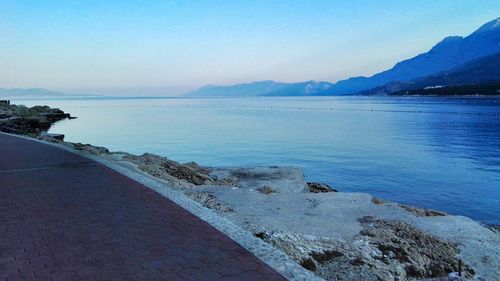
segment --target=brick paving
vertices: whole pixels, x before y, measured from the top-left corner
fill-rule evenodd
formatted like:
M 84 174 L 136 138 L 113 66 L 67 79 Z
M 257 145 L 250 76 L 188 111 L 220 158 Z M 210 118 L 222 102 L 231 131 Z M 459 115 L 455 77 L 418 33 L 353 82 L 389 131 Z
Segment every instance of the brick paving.
M 282 276 L 219 231 L 169 200 L 148 188 L 98 163 L 48 145 L 6 135 L 0 133 L 0 280 L 93 280 L 244 280 L 285 280 Z

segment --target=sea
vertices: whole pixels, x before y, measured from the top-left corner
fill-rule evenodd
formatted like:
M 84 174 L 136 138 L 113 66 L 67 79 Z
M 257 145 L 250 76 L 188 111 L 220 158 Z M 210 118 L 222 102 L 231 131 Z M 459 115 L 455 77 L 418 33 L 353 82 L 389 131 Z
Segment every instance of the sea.
M 295 166 L 303 168 L 306 180 L 326 183 L 340 191 L 353 192 L 366 192 L 385 200 L 445 211 L 451 214 L 467 216 L 487 224 L 500 224 L 500 97 L 263 97 L 241 98 L 92 97 L 78 98 L 12 99 L 12 103 L 29 105 L 47 105 L 67 111 L 78 119 L 58 121 L 49 132 L 65 134 L 67 141 L 86 143 L 106 147 L 113 151 L 124 151 L 136 154 L 153 153 L 181 162 L 193 161 L 206 166 Z

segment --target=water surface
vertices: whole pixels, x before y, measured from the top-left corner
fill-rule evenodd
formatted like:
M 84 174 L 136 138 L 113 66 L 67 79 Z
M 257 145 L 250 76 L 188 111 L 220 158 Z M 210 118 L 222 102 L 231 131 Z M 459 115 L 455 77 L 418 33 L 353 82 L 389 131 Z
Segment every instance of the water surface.
M 355 191 L 368 192 L 378 197 L 407 204 L 443 210 L 450 213 L 468 216 L 489 223 L 500 224 L 500 102 L 500 98 L 472 98 L 404 97 L 398 98 L 329 97 L 325 98 L 255 98 L 233 99 L 193 99 L 189 98 L 41 100 L 14 101 L 28 105 L 43 104 L 59 107 L 79 118 L 57 123 L 50 132 L 64 133 L 68 141 L 88 143 L 138 154 L 149 152 L 169 157 L 180 162 L 195 161 L 203 165 L 217 166 L 236 165 L 291 165 L 303 167 L 307 180 L 325 182 L 342 191 Z

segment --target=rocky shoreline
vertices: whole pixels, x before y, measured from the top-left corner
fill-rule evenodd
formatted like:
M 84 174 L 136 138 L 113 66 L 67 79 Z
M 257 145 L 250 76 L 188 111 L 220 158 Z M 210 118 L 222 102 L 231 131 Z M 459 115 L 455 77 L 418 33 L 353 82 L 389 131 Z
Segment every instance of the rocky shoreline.
M 111 152 L 107 149 L 86 144 L 64 142 L 62 136 L 45 134 L 53 123 L 72 116 L 58 109 L 41 106 L 29 108 L 0 102 L 0 131 L 25 135 L 98 156 L 138 172 L 163 181 L 165 185 L 181 192 L 204 207 L 215 210 L 218 214 L 290 256 L 298 263 L 318 276 L 327 280 L 498 280 L 500 273 L 500 235 L 498 231 L 484 226 L 466 217 L 448 215 L 442 212 L 402 205 L 375 198 L 368 194 L 340 192 L 324 184 L 306 182 L 301 169 L 290 167 L 203 167 L 193 162 L 181 164 L 168 158 L 152 154 L 134 155 L 123 152 Z M 460 269 L 463 277 L 457 277 Z
M 34 136 L 38 136 L 47 131 L 53 123 L 68 118 L 73 118 L 70 114 L 66 113 L 59 109 L 51 108 L 47 106 L 34 106 L 30 108 L 20 105 L 11 105 L 9 100 L 2 100 L 0 103 L 0 131 L 10 133 Z

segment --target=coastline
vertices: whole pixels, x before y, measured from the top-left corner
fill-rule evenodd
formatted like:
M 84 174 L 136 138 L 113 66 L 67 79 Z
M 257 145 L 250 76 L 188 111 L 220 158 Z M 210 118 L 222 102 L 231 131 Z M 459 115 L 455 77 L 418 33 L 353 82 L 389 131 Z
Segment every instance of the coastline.
M 43 135 L 43 130 L 36 126 L 36 130 L 28 130 L 26 135 L 111 163 L 129 171 L 161 181 L 164 187 L 181 193 L 246 231 L 249 234 L 284 252 L 299 264 L 325 279 L 338 280 L 412 280 L 416 279 L 439 280 L 448 280 L 447 274 L 455 271 L 459 259 L 463 259 L 466 276 L 481 280 L 494 280 L 500 273 L 496 265 L 500 259 L 500 241 L 499 234 L 466 217 L 447 215 L 441 212 L 401 205 L 376 199 L 365 193 L 325 192 L 311 193 L 300 169 L 287 167 L 255 167 L 251 168 L 233 167 L 202 167 L 193 163 L 181 164 L 164 157 L 148 154 L 138 156 L 122 152 L 110 152 L 106 148 L 67 142 L 50 135 Z M 28 118 L 37 119 L 36 114 L 48 112 L 33 112 Z M 49 120 L 50 125 L 59 120 Z M 37 118 L 44 118 L 43 114 Z

